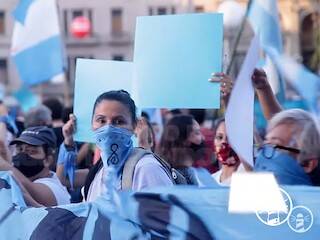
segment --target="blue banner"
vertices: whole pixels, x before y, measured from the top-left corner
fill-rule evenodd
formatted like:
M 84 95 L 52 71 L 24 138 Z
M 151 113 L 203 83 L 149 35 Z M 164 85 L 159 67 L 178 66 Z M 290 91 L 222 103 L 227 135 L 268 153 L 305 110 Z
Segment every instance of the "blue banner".
M 18 186 L 7 172 L 0 172 L 0 179 L 0 234 L 3 239 L 86 239 L 184 239 L 214 239 L 231 240 L 238 239 L 281 240 L 285 239 L 296 240 L 300 239 L 315 240 L 320 236 L 320 210 L 318 200 L 320 196 L 320 188 L 316 187 L 294 186 L 283 186 L 281 191 L 288 208 L 288 213 L 275 212 L 269 213 L 261 212 L 253 214 L 228 214 L 228 206 L 229 188 L 225 187 L 200 188 L 190 187 L 178 187 L 158 189 L 139 193 L 125 192 L 118 193 L 114 192 L 112 197 L 102 197 L 91 203 L 73 204 L 48 208 L 26 208 Z

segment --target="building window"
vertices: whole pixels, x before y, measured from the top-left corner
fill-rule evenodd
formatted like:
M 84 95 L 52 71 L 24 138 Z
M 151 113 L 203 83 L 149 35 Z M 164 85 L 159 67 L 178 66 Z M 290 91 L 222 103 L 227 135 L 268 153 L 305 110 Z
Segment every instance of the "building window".
M 195 6 L 195 12 L 200 13 L 204 12 L 204 7 L 200 5 L 196 5 L 198 6 Z
M 113 34 L 119 33 L 122 33 L 123 29 L 122 22 L 122 9 L 118 8 L 113 8 L 115 9 L 111 9 L 111 25 L 112 23 L 111 30 Z
M 160 15 L 166 15 L 167 14 L 167 10 L 166 7 L 158 7 L 157 10 L 157 14 Z
M 151 7 L 149 7 L 148 10 L 150 16 L 154 15 L 153 14 L 153 8 Z
M 7 63 L 6 59 L 0 59 L 0 81 L 1 83 L 6 85 L 7 83 L 8 85 L 8 74 Z
M 63 20 L 64 32 L 65 36 L 68 36 L 69 34 L 69 25 L 68 14 L 68 10 L 64 10 L 63 13 Z
M 124 61 L 124 57 L 125 56 L 121 55 L 117 54 L 119 55 L 113 55 L 112 59 L 115 61 Z
M 75 78 L 76 65 L 77 59 L 78 58 L 92 59 L 94 58 L 93 55 L 85 55 L 81 56 L 80 55 L 76 56 L 68 56 L 67 59 L 68 63 L 67 76 L 67 81 L 71 83 L 72 84 L 74 84 Z
M 0 34 L 4 34 L 5 32 L 5 13 L 4 11 L 0 11 Z
M 161 6 L 163 7 L 150 7 L 148 8 L 148 12 L 150 16 L 153 15 L 158 15 L 175 14 L 176 12 L 176 8 L 173 6 L 169 7 L 165 7 Z
M 84 16 L 84 11 L 82 10 L 74 10 L 72 13 L 72 19 L 76 18 L 77 17 Z

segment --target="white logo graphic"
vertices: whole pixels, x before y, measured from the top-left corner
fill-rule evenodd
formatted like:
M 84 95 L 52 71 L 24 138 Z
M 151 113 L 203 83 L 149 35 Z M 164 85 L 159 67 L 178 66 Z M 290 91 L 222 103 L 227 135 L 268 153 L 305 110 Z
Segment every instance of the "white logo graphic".
M 290 228 L 295 232 L 300 233 L 304 233 L 308 231 L 312 227 L 313 223 L 313 215 L 310 209 L 304 206 L 297 206 L 293 207 L 293 203 L 288 193 L 284 191 L 281 187 L 280 189 L 288 211 L 286 212 L 278 211 L 280 212 L 256 212 L 256 215 L 261 222 L 269 226 L 278 226 L 286 222 L 287 222 Z
M 298 233 L 302 233 L 306 232 L 312 227 L 313 223 L 313 215 L 311 211 L 311 210 L 306 207 L 302 206 L 297 206 L 293 208 L 290 216 L 288 220 L 288 224 L 290 228 L 294 231 Z
M 284 190 L 280 188 L 280 190 L 281 192 L 287 208 L 287 212 L 279 211 L 272 211 L 268 212 L 262 211 L 256 212 L 256 215 L 260 221 L 269 226 L 278 226 L 286 222 L 288 219 L 292 210 L 293 206 L 292 200 L 291 199 L 288 193 L 284 191 Z

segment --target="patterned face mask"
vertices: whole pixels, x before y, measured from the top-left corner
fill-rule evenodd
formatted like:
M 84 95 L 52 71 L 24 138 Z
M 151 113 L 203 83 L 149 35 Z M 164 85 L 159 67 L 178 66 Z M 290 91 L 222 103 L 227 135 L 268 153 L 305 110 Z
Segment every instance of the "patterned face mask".
M 104 166 L 110 166 L 114 167 L 118 175 L 120 173 L 133 148 L 133 144 L 132 137 L 133 133 L 126 129 L 122 128 L 115 127 L 111 125 L 106 125 L 94 131 L 94 133 L 96 144 L 101 151 L 101 155 Z

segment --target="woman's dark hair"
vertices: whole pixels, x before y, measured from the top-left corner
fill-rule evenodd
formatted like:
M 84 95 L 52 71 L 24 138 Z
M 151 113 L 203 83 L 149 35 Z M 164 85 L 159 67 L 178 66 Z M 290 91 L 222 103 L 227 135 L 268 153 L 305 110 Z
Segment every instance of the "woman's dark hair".
M 63 123 L 67 123 L 69 119 L 69 116 L 72 112 L 73 114 L 73 106 L 69 106 L 71 107 L 64 107 L 62 114 L 62 119 Z
M 223 117 L 219 118 L 218 118 L 215 120 L 213 126 L 214 124 L 214 129 L 216 133 L 217 128 L 219 127 L 221 123 L 225 122 L 225 118 Z
M 63 105 L 60 101 L 59 99 L 55 98 L 50 98 L 45 100 L 44 99 L 43 104 L 46 106 L 51 110 L 52 118 L 54 120 L 60 120 L 62 117 Z
M 200 125 L 204 123 L 205 119 L 206 111 L 205 109 L 190 109 L 189 112 L 189 114 L 193 116 L 195 119 Z
M 92 119 L 93 118 L 95 110 L 98 104 L 105 100 L 113 100 L 117 101 L 121 103 L 127 107 L 131 115 L 132 121 L 135 125 L 137 121 L 136 112 L 136 107 L 134 102 L 127 91 L 123 90 L 112 90 L 114 91 L 110 91 L 102 93 L 100 96 L 98 96 L 94 104 L 92 115 Z
M 164 128 L 162 136 L 160 142 L 158 151 L 159 155 L 169 162 L 173 167 L 180 167 L 186 155 L 187 146 L 185 146 L 185 142 L 193 130 L 193 124 L 194 118 L 190 115 L 184 115 L 180 114 L 182 115 L 177 115 L 171 118 L 167 123 Z
M 146 119 L 146 121 L 148 128 L 148 142 L 151 143 L 152 141 L 153 145 L 151 147 L 151 151 L 154 152 L 155 150 L 156 144 L 155 135 L 154 131 L 150 122 Z

